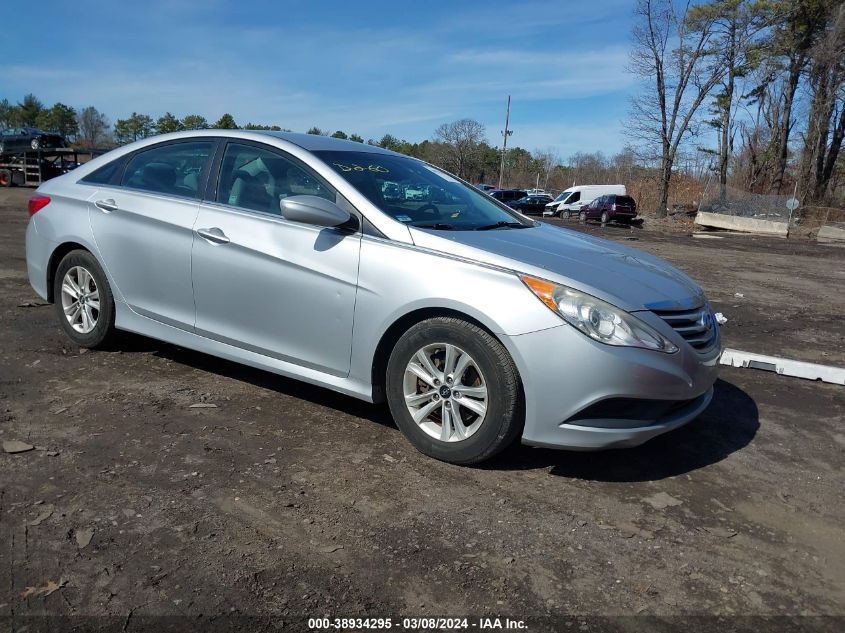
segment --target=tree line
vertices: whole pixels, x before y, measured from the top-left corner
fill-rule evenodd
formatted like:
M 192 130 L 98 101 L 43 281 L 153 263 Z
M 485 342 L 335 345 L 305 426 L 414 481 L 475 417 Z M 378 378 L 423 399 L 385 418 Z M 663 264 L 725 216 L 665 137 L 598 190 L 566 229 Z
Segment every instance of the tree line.
M 725 199 L 729 185 L 760 194 L 790 194 L 797 189 L 803 203 L 841 204 L 845 199 L 845 159 L 840 151 L 845 133 L 845 3 L 840 0 L 709 0 L 695 4 L 689 0 L 635 0 L 629 70 L 641 79 L 639 92 L 631 99 L 631 114 L 624 130 L 631 142 L 614 157 L 578 152 L 564 164 L 554 149 L 533 151 L 514 146 L 505 153 L 488 141 L 484 126 L 470 117 L 439 125 L 429 139 L 414 143 L 388 134 L 366 141 L 358 134 L 313 127 L 306 131 L 383 147 L 429 161 L 471 182 L 559 190 L 574 184 L 617 182 L 628 185 L 639 182 L 649 207 L 665 215 L 671 202 L 693 204 L 702 192 L 689 181 L 717 182 L 719 195 Z M 48 107 L 31 93 L 15 104 L 0 100 L 0 127 L 34 126 L 58 131 L 79 147 L 109 147 L 168 132 L 212 128 L 229 129 L 284 130 L 280 125 L 240 124 L 228 112 L 212 123 L 198 113 L 177 117 L 169 111 L 157 118 L 137 112 L 112 123 L 92 105 L 78 110 L 61 102 Z
M 845 4 L 840 0 L 712 0 L 697 4 L 675 0 L 636 0 L 630 70 L 642 80 L 642 90 L 632 101 L 628 132 L 643 159 L 660 170 L 658 213 L 666 213 L 673 174 L 684 144 L 701 137 L 707 130 L 715 132 L 716 148 L 700 147 L 695 150 L 711 155 L 721 197 L 725 198 L 729 181 L 755 193 L 792 193 L 797 187 L 802 201 L 820 203 L 841 199 L 845 170 L 840 152 L 845 129 Z
M 116 120 L 113 127 L 107 116 L 91 105 L 78 110 L 60 102 L 48 107 L 33 94 L 27 94 L 20 102 L 13 104 L 6 99 L 0 100 L 0 127 L 35 127 L 59 133 L 75 146 L 81 148 L 108 148 L 125 144 L 155 135 L 186 130 L 225 129 L 291 131 L 280 126 L 248 123 L 240 126 L 230 113 L 224 113 L 216 122 L 209 122 L 203 115 L 191 114 L 180 117 L 168 112 L 156 119 L 146 114 L 134 112 L 128 117 Z M 368 139 L 366 143 L 410 155 L 438 165 L 470 181 L 497 184 L 501 162 L 501 152 L 487 142 L 484 125 L 469 118 L 440 125 L 435 131 L 433 140 L 410 142 L 385 133 L 380 139 Z M 532 177 L 539 175 L 540 186 L 560 185 L 559 178 L 552 178 L 554 170 L 559 167 L 559 159 L 552 150 L 531 152 L 519 147 L 512 147 L 506 154 L 504 163 L 510 178 L 504 183 L 519 186 L 531 184 Z M 330 132 L 314 126 L 307 130 L 308 134 L 323 135 L 364 143 L 363 136 L 341 130 Z
M 212 129 L 242 129 L 282 131 L 280 126 L 248 123 L 242 126 L 238 126 L 231 114 L 225 113 L 216 122 L 210 123 L 203 115 L 189 114 L 179 118 L 168 112 L 155 120 L 148 115 L 135 112 L 125 119 L 117 119 L 113 126 L 108 117 L 92 105 L 78 110 L 59 101 L 51 107 L 47 107 L 33 94 L 26 94 L 21 102 L 12 105 L 7 98 L 0 101 L 0 127 L 33 127 L 59 133 L 75 146 L 82 148 L 109 148 L 122 145 L 154 135 L 187 130 Z

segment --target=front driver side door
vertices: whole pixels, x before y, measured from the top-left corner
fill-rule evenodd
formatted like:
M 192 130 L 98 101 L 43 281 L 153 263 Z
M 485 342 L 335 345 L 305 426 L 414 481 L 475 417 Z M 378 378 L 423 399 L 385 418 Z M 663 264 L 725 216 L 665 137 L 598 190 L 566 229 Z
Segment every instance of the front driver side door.
M 196 223 L 192 263 L 197 334 L 253 352 L 339 376 L 346 376 L 349 371 L 360 245 L 360 233 L 288 222 L 281 215 L 279 203 L 282 197 L 294 195 L 319 195 L 335 201 L 337 194 L 301 162 L 275 148 L 246 141 L 229 141 L 222 155 L 216 188 L 210 187 L 209 199 L 202 203 Z

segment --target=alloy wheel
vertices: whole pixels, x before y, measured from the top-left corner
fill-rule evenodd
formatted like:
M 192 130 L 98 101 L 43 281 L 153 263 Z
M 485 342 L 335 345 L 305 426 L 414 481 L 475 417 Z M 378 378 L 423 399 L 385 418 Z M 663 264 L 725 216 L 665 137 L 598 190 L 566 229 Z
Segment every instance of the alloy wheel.
M 473 358 L 463 350 L 454 345 L 445 343 L 435 343 L 422 348 L 412 356 L 405 369 L 403 383 L 403 390 L 406 406 L 416 424 L 429 436 L 445 442 L 459 442 L 472 436 L 482 425 L 486 417 L 488 405 L 488 387 L 481 370 Z
M 99 292 L 94 278 L 88 270 L 81 266 L 76 266 L 69 269 L 63 279 L 61 289 L 61 300 L 64 313 L 66 318 L 73 329 L 82 334 L 89 334 L 97 325 L 100 313 L 100 301 Z

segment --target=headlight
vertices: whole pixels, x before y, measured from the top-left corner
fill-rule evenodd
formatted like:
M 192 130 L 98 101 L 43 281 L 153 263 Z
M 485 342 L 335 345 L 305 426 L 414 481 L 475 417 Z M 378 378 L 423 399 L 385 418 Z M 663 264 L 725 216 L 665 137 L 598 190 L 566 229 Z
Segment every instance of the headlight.
M 595 340 L 611 345 L 644 348 L 669 353 L 677 352 L 678 348 L 653 328 L 631 314 L 589 295 L 561 285 L 526 275 L 520 275 L 521 279 L 526 285 L 539 299 L 568 323 Z

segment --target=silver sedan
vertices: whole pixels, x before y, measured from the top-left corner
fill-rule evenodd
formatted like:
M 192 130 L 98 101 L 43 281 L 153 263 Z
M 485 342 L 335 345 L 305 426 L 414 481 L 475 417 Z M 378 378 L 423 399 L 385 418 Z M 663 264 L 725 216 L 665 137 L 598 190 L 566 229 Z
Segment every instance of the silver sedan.
M 118 330 L 130 331 L 318 385 L 373 402 L 386 401 L 399 428 L 420 452 L 458 465 L 481 462 L 520 438 L 525 444 L 584 450 L 633 446 L 693 420 L 708 406 L 717 374 L 720 338 L 710 306 L 700 288 L 686 275 L 659 259 L 637 250 L 531 220 L 449 174 L 422 161 L 368 145 L 313 135 L 210 130 L 157 136 L 119 148 L 41 186 L 29 202 L 27 261 L 31 285 L 40 296 L 55 304 L 60 325 L 75 343 L 88 347 L 115 345 Z

